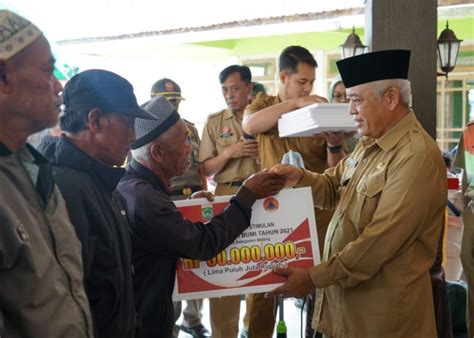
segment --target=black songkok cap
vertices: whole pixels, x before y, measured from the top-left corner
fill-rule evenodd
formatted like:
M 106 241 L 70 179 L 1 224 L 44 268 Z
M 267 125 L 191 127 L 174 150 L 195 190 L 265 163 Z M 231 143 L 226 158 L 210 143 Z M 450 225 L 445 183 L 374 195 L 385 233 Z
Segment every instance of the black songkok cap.
M 347 88 L 371 82 L 389 79 L 408 79 L 409 62 L 411 52 L 408 50 L 398 50 L 383 50 L 359 55 L 341 60 L 336 63 L 345 86 Z

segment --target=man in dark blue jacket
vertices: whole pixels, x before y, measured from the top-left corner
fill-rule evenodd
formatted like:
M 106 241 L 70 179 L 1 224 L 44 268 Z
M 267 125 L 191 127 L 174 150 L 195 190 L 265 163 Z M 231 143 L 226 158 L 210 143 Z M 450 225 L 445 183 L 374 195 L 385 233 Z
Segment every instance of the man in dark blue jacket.
M 163 97 L 155 97 L 147 103 L 144 109 L 153 115 L 157 120 L 136 119 L 135 126 L 137 140 L 132 146 L 133 159 L 117 188 L 126 200 L 127 204 L 129 223 L 132 229 L 132 260 L 135 268 L 134 287 L 137 310 L 137 338 L 149 338 L 154 337 L 167 338 L 171 336 L 174 320 L 172 298 L 177 257 L 183 257 L 204 260 L 210 259 L 229 245 L 249 226 L 252 206 L 256 200 L 278 193 L 283 186 L 282 179 L 276 175 L 266 172 L 257 173 L 246 180 L 225 210 L 205 224 L 200 222 L 194 223 L 184 219 L 170 198 L 171 191 L 170 186 L 171 178 L 183 174 L 188 164 L 191 147 L 188 141 L 188 131 L 185 123 L 170 103 Z
M 65 107 L 64 115 L 60 119 L 60 127 L 65 133 L 60 137 L 46 137 L 40 145 L 40 149 L 53 164 L 54 178 L 64 197 L 70 217 L 82 246 L 85 287 L 91 307 L 94 324 L 95 336 L 99 338 L 133 338 L 135 330 L 135 316 L 132 275 L 130 233 L 121 199 L 115 188 L 125 171 L 120 167 L 129 151 L 129 146 L 135 139 L 133 124 L 136 117 L 153 118 L 138 106 L 131 84 L 116 74 L 102 70 L 89 70 L 76 75 L 67 83 L 63 94 Z

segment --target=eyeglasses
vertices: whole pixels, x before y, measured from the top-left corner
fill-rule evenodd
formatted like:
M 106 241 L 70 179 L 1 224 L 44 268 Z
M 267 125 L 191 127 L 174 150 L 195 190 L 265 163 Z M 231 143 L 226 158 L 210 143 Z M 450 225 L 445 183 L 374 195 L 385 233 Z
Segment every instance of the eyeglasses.
M 339 101 L 349 101 L 350 99 L 350 97 L 345 94 L 340 93 L 336 92 L 332 94 L 332 98 Z

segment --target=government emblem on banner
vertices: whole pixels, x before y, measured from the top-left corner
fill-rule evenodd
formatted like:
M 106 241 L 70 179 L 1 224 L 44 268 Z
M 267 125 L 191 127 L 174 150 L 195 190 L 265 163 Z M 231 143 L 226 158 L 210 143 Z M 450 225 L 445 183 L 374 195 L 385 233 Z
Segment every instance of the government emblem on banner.
M 209 221 L 213 216 L 213 207 L 211 206 L 203 206 L 201 210 L 202 214 L 202 217 L 205 221 Z
M 277 199 L 273 197 L 267 197 L 263 202 L 263 206 L 265 210 L 269 212 L 273 212 L 279 209 L 279 203 Z

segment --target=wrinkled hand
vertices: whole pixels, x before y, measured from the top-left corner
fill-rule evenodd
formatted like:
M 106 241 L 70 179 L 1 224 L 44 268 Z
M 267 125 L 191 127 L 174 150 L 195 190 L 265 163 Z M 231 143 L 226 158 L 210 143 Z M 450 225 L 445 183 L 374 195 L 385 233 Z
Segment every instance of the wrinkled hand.
M 205 198 L 210 201 L 214 201 L 214 195 L 212 192 L 204 190 L 201 190 L 196 192 L 191 195 L 191 199 Z
M 341 146 L 344 142 L 355 134 L 355 132 L 325 132 L 321 134 L 325 139 L 327 143 L 328 146 L 333 147 Z
M 286 164 L 277 164 L 269 171 L 272 172 L 283 178 L 285 181 L 285 186 L 288 187 L 292 187 L 296 185 L 296 184 L 300 182 L 304 175 L 304 173 L 303 169 L 297 167 L 292 165 Z
M 302 108 L 309 105 L 316 103 L 328 103 L 328 101 L 326 98 L 316 95 L 308 95 L 310 96 L 306 96 L 298 97 L 296 103 L 299 108 Z
M 247 156 L 250 157 L 258 157 L 258 142 L 255 140 L 248 140 L 240 139 L 239 141 L 232 145 L 228 147 L 224 150 L 224 153 L 227 158 L 238 158 Z
M 265 294 L 265 297 L 268 298 L 279 295 L 283 295 L 285 297 L 291 297 L 302 298 L 311 293 L 315 288 L 315 287 L 310 277 L 308 269 L 300 268 L 274 268 L 272 272 L 279 275 L 288 277 L 286 283 L 279 287 Z
M 252 191 L 256 198 L 259 199 L 267 197 L 273 195 L 277 194 L 284 186 L 285 182 L 284 178 L 274 173 L 271 173 L 267 171 L 262 171 L 251 176 L 246 180 L 243 185 L 251 191 Z

